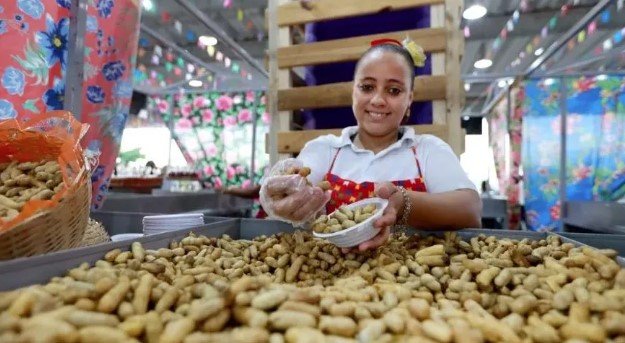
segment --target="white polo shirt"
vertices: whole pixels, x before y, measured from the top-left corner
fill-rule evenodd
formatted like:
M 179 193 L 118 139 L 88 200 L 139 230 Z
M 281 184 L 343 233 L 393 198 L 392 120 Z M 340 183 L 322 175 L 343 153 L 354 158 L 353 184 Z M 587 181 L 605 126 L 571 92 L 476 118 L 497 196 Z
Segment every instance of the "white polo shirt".
M 475 185 L 471 182 L 462 168 L 458 159 L 449 145 L 440 139 L 432 135 L 416 135 L 413 129 L 409 127 L 400 128 L 401 138 L 384 150 L 376 154 L 371 151 L 359 148 L 353 144 L 350 137 L 357 133 L 357 126 L 344 128 L 340 137 L 333 135 L 325 135 L 308 142 L 296 158 L 312 169 L 308 178 L 311 183 L 315 184 L 323 180 L 330 167 L 337 150 L 341 148 L 337 158 L 332 168 L 332 173 L 342 178 L 359 183 L 367 181 L 372 182 L 382 182 L 414 179 L 419 176 L 416 160 L 411 147 L 416 147 L 416 157 L 419 162 L 426 187 L 429 193 L 438 193 L 460 189 L 471 189 L 476 190 Z

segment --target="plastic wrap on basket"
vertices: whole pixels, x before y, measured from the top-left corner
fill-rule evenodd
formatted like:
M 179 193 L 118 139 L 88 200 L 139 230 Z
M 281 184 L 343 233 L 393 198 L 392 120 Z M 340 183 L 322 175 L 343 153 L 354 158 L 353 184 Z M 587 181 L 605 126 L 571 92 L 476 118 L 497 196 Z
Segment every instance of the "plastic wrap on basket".
M 50 199 L 42 200 L 29 199 L 24 203 L 18 215 L 7 221 L 0 221 L 0 259 L 28 256 L 78 246 L 88 223 L 91 191 L 88 165 L 80 141 L 88 129 L 88 125 L 80 124 L 68 111 L 53 111 L 39 117 L 25 120 L 13 119 L 0 122 L 0 164 L 15 161 L 20 162 L 57 161 L 62 177 L 63 184 Z

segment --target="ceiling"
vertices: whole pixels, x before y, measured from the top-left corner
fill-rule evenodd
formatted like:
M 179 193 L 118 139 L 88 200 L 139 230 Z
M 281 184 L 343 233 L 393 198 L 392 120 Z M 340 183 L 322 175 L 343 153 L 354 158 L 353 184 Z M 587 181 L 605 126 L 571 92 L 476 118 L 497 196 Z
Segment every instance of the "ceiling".
M 251 80 L 226 66 L 209 55 L 205 47 L 197 46 L 197 36 L 216 34 L 182 3 L 187 2 L 198 8 L 200 12 L 253 58 L 257 66 L 263 66 L 268 42 L 264 23 L 267 0 L 151 0 L 154 6 L 152 11 L 143 10 L 141 39 L 142 53 L 136 65 L 145 67 L 147 80 L 137 89 L 150 92 L 168 90 L 174 91 L 182 86 L 188 89 L 187 78 L 191 77 L 203 80 L 205 89 L 217 88 L 224 90 L 266 88 L 267 80 L 266 75 L 249 64 L 234 50 L 220 40 L 215 48 L 240 66 L 241 70 L 251 74 Z M 467 27 L 469 35 L 465 37 L 465 50 L 461 68 L 462 77 L 470 87 L 465 86 L 467 99 L 463 115 L 480 116 L 490 90 L 496 90 L 501 79 L 523 75 L 538 56 L 533 53 L 541 47 L 545 51 L 568 31 L 597 4 L 600 0 L 465 0 L 465 9 L 474 4 L 482 4 L 488 11 L 485 17 L 472 21 L 462 20 L 461 29 Z M 578 42 L 575 35 L 573 46 L 565 45 L 560 49 L 530 76 L 544 76 L 568 73 L 593 72 L 623 70 L 625 63 L 624 45 L 622 40 L 606 53 L 598 53 L 597 47 L 625 27 L 625 9 L 616 6 L 624 0 L 614 0 L 608 8 L 609 18 L 597 16 L 595 29 Z M 473 63 L 489 53 L 494 63 L 490 68 L 481 70 L 474 68 Z M 166 58 L 167 46 L 163 39 L 179 48 L 172 49 L 174 59 L 168 67 Z M 153 59 L 155 45 L 162 47 L 163 55 L 155 66 Z M 509 22 L 513 23 L 512 31 L 507 30 L 505 39 L 499 38 L 499 43 L 494 43 Z M 162 75 L 162 80 L 149 81 L 152 70 Z M 198 67 L 188 76 L 185 66 L 191 62 Z M 183 59 L 178 71 L 178 56 Z M 555 15 L 558 21 L 549 26 Z M 500 44 L 494 51 L 493 44 Z M 518 21 L 514 16 L 518 9 Z M 531 42 L 532 47 L 525 52 Z M 569 5 L 563 11 L 563 5 Z M 543 27 L 550 28 L 543 32 Z
M 594 0 L 539 0 L 535 1 L 505 0 L 465 0 L 465 9 L 474 4 L 483 4 L 488 10 L 486 17 L 473 21 L 462 20 L 462 28 L 468 27 L 470 34 L 465 40 L 465 50 L 461 68 L 463 78 L 470 86 L 466 92 L 466 104 L 463 115 L 480 115 L 490 89 L 496 90 L 502 78 L 525 75 L 532 63 L 541 55 L 533 53 L 540 48 L 545 51 L 585 16 L 600 1 Z M 608 53 L 600 54 L 595 49 L 602 46 L 603 42 L 625 27 L 625 9 L 617 8 L 617 1 L 613 1 L 606 9 L 611 14 L 607 16 L 602 12 L 594 18 L 596 24 L 591 34 L 587 31 L 589 23 L 583 26 L 584 32 L 582 39 L 576 34 L 570 42 L 559 49 L 528 77 L 543 77 L 568 74 L 597 73 L 622 70 L 625 65 L 623 50 L 623 41 L 613 47 Z M 476 69 L 473 64 L 491 51 L 495 40 L 521 6 L 526 10 L 521 10 L 513 29 L 502 42 L 498 50 L 492 54 L 493 65 L 487 69 Z M 550 27 L 550 19 L 557 17 L 555 25 Z M 524 57 L 519 59 L 520 52 L 524 52 Z M 531 49 L 527 50 L 528 44 L 532 44 Z M 594 59 L 595 63 L 587 63 Z M 564 4 L 569 6 L 563 9 Z M 545 33 L 544 27 L 548 28 Z
M 268 42 L 264 24 L 264 12 L 268 1 L 262 0 L 152 0 L 153 10 L 143 9 L 141 23 L 140 52 L 136 66 L 144 66 L 148 79 L 137 89 L 149 92 L 175 90 L 181 87 L 194 89 L 188 86 L 187 65 L 191 63 L 197 67 L 190 73 L 193 79 L 203 80 L 203 89 L 258 89 L 266 87 L 267 78 L 242 58 L 235 49 L 230 48 L 223 40 L 219 40 L 215 48 L 214 56 L 210 56 L 205 47 L 198 46 L 197 37 L 204 35 L 217 36 L 216 32 L 206 25 L 190 10 L 180 4 L 186 2 L 196 7 L 207 20 L 215 24 L 222 33 L 231 39 L 256 61 L 258 65 L 262 66 Z M 157 45 L 163 52 L 158 65 L 152 60 Z M 152 71 L 162 75 L 162 79 L 149 82 Z M 240 68 L 239 72 L 232 71 L 232 66 L 235 62 Z M 219 51 L 224 56 L 220 62 L 216 58 Z M 225 57 L 231 60 L 230 67 L 225 66 Z M 171 52 L 172 61 L 167 61 L 167 51 Z M 182 58 L 184 62 L 178 65 L 178 58 Z M 224 7 L 228 1 L 232 5 Z M 241 71 L 245 72 L 245 76 L 241 76 Z M 176 67 L 182 69 L 177 72 Z M 251 74 L 251 78 L 246 75 Z

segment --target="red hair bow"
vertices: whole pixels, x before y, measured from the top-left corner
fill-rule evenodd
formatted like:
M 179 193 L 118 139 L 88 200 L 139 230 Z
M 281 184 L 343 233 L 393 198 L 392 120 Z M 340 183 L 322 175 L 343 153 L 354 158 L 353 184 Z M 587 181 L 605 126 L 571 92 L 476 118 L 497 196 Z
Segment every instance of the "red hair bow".
M 397 40 L 388 38 L 384 38 L 382 39 L 378 39 L 371 41 L 370 46 L 371 44 L 371 47 L 383 44 L 393 44 L 403 47 L 402 43 Z

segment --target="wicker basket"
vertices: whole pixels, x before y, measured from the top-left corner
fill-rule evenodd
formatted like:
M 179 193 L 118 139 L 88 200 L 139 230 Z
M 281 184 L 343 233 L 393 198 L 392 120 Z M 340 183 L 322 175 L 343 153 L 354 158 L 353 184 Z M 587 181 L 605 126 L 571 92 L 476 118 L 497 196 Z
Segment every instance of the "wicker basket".
M 88 223 L 89 217 L 91 193 L 91 185 L 89 177 L 84 177 L 72 189 L 68 190 L 65 197 L 55 207 L 42 211 L 31 218 L 0 234 L 0 260 L 36 255 L 80 246 Z

